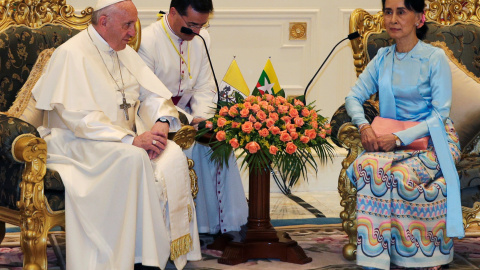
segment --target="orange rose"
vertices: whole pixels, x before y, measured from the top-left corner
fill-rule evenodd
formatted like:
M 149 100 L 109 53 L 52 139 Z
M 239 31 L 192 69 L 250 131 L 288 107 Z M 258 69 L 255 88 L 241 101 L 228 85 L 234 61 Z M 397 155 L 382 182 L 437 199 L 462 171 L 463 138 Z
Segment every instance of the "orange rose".
M 263 137 L 267 137 L 269 135 L 269 131 L 265 128 L 264 128 L 259 131 L 259 135 Z
M 259 144 L 257 142 L 253 141 L 246 144 L 245 149 L 249 151 L 251 154 L 255 154 L 257 151 L 261 149 Z
M 318 127 L 318 123 L 315 121 L 311 121 L 310 124 L 314 129 L 317 129 Z
M 297 106 L 297 105 L 304 106 L 304 103 L 301 101 L 297 99 L 294 100 L 294 105 Z
M 274 96 L 270 94 L 265 94 L 265 97 L 267 101 L 272 101 L 274 98 Z
M 258 111 L 256 115 L 257 118 L 263 122 L 266 120 L 267 116 L 265 112 L 263 111 Z
M 295 131 L 296 131 L 296 126 L 294 124 L 288 123 L 286 125 L 286 130 L 290 132 Z
M 226 116 L 227 115 L 229 111 L 228 107 L 225 106 L 221 108 L 219 112 L 219 115 L 224 116 Z
M 310 111 L 306 108 L 304 107 L 301 112 L 302 116 L 306 117 L 310 115 Z
M 265 122 L 266 122 L 266 126 L 269 128 L 273 126 L 274 126 L 275 122 L 276 121 L 271 118 L 267 118 Z
M 244 125 L 243 123 L 241 127 L 243 132 L 247 133 L 248 135 L 253 129 L 253 123 L 248 121 L 244 123 Z
M 303 118 L 299 117 L 296 117 L 294 120 L 295 125 L 298 127 L 302 127 L 304 125 L 304 121 Z
M 220 131 L 216 133 L 216 139 L 219 141 L 224 141 L 226 139 L 226 135 L 225 131 Z
M 262 101 L 259 103 L 261 108 L 265 110 L 269 109 L 268 108 L 268 102 L 266 101 Z
M 244 103 L 244 105 L 246 109 L 250 109 L 252 107 L 251 103 L 247 101 L 247 102 Z
M 260 122 L 256 122 L 255 124 L 254 122 L 254 126 L 256 130 L 260 130 L 262 128 L 262 124 Z
M 291 121 L 291 117 L 287 116 L 284 116 L 280 118 L 286 123 L 290 123 Z
M 245 108 L 240 111 L 240 116 L 244 118 L 248 117 L 250 113 L 249 109 Z
M 274 121 L 278 121 L 279 119 L 279 117 L 277 113 L 271 112 L 273 113 L 269 113 L 269 117 L 273 119 Z
M 225 126 L 227 122 L 227 120 L 225 118 L 221 117 L 219 119 L 218 117 L 217 124 L 220 128 L 221 127 Z
M 298 117 L 299 115 L 298 111 L 296 109 L 292 108 L 289 110 L 289 115 L 293 118 Z
M 238 128 L 242 125 L 238 122 L 233 121 L 232 124 L 232 128 Z
M 281 132 L 280 136 L 280 140 L 284 142 L 287 142 L 292 140 L 292 138 L 288 133 L 284 131 L 285 132 Z
M 295 153 L 296 149 L 297 151 L 297 146 L 293 143 L 292 142 L 288 142 L 286 146 L 286 147 L 285 151 L 289 154 L 291 154 Z
M 292 136 L 292 140 L 296 140 L 298 137 L 298 133 L 294 131 L 293 131 L 291 132 L 290 133 L 291 138 Z
M 257 122 L 256 118 L 252 115 L 249 116 L 249 121 L 252 122 Z
M 252 104 L 251 110 L 255 113 L 259 112 L 261 108 L 260 107 L 258 104 L 254 104 L 253 106 Z
M 326 138 L 326 130 L 322 129 L 319 133 L 318 136 L 319 136 L 324 139 Z
M 269 149 L 269 153 L 273 155 L 277 155 L 276 154 L 278 150 L 278 148 L 273 145 L 271 145 Z
M 286 103 L 287 101 L 284 97 L 280 96 L 278 96 L 277 95 L 276 100 L 281 103 Z
M 267 110 L 270 112 L 274 112 L 275 111 L 275 107 L 274 107 L 270 105 L 267 107 Z
M 231 117 L 235 117 L 236 116 L 239 114 L 237 107 L 231 107 L 228 113 Z
M 250 103 L 253 103 L 257 101 L 257 97 L 255 96 L 248 96 L 245 100 Z
M 301 142 L 306 144 L 307 143 L 310 141 L 310 138 L 306 136 L 303 136 L 303 134 L 300 138 L 300 140 Z
M 239 143 L 237 139 L 236 138 L 232 138 L 229 142 L 229 143 L 232 147 L 233 148 L 235 149 L 239 147 Z
M 316 133 L 314 129 L 307 129 L 309 130 L 305 130 L 305 134 L 308 138 L 312 140 L 313 139 L 315 139 L 317 134 Z
M 279 113 L 283 113 L 281 114 L 287 113 L 289 108 L 287 107 L 289 106 L 283 105 L 279 105 L 277 108 Z
M 213 123 L 210 121 L 206 121 L 206 126 L 204 127 L 211 129 L 213 128 Z
M 269 128 L 269 130 L 273 135 L 277 135 L 280 134 L 280 128 L 275 126 L 273 126 Z
M 331 135 L 332 130 L 330 129 L 332 128 L 328 129 L 327 128 L 326 133 L 329 135 Z
M 318 115 L 316 111 L 313 109 L 310 111 L 310 115 L 312 116 L 312 119 L 317 119 Z

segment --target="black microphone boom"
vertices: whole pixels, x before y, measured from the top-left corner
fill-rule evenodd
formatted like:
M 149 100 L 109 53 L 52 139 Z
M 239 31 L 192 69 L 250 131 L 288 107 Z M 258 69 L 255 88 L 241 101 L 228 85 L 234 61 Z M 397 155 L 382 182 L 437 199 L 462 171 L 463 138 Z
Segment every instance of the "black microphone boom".
M 313 77 L 307 85 L 304 92 L 304 97 L 305 103 L 306 105 L 306 94 L 309 86 L 310 86 L 314 79 L 322 68 L 326 62 L 337 46 L 347 39 L 352 40 L 357 38 L 361 36 L 360 35 L 357 31 L 348 35 L 347 38 L 342 39 L 342 40 L 335 45 L 326 58 L 322 64 Z
M 185 27 L 182 26 L 181 30 L 181 34 L 182 33 L 189 35 L 193 34 L 201 38 L 204 44 L 207 55 L 210 65 L 214 79 L 216 85 L 217 91 L 217 99 L 218 97 L 217 103 L 217 107 L 219 110 L 220 93 L 218 84 L 214 71 L 212 63 L 207 46 L 205 41 L 203 37 L 200 35 L 194 32 L 192 29 Z

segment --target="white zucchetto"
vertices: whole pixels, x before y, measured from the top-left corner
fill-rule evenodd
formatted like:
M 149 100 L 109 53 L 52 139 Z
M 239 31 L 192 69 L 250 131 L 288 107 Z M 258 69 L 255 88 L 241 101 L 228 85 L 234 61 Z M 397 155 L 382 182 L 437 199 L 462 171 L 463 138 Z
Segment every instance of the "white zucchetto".
M 121 2 L 126 0 L 98 0 L 96 5 L 94 9 L 94 11 L 96 11 L 116 3 Z

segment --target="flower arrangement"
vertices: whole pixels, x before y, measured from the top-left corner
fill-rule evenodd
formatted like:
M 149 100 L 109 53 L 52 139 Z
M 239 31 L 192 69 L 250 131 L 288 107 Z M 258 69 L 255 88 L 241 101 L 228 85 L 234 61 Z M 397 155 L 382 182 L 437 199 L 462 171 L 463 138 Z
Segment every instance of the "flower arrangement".
M 211 141 L 212 150 L 211 159 L 217 163 L 223 164 L 227 162 L 230 154 L 235 150 L 241 151 L 240 157 L 244 156 L 242 167 L 247 164 L 250 170 L 259 169 L 268 169 L 277 168 L 284 183 L 284 188 L 280 187 L 284 193 L 289 191 L 286 181 L 289 187 L 293 186 L 301 175 L 305 176 L 307 171 L 305 164 L 310 164 L 317 170 L 316 162 L 313 153 L 317 154 L 321 162 L 327 161 L 334 153 L 333 147 L 327 140 L 331 132 L 331 128 L 326 118 L 320 115 L 312 104 L 305 105 L 301 98 L 292 98 L 288 100 L 284 97 L 265 94 L 264 95 L 243 97 L 237 96 L 235 102 L 221 102 L 216 114 L 205 122 L 205 128 L 199 130 L 197 137 L 213 131 L 216 141 Z

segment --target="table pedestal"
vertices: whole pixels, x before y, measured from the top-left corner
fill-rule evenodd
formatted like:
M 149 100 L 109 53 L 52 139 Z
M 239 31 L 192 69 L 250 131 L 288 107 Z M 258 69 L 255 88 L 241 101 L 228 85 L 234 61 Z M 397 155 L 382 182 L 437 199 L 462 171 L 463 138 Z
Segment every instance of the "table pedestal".
M 270 219 L 270 172 L 267 170 L 251 170 L 249 177 L 249 215 L 247 225 L 247 232 L 244 242 L 230 242 L 226 245 L 221 258 L 217 261 L 223 264 L 234 265 L 245 262 L 250 259 L 278 259 L 285 262 L 300 264 L 304 264 L 313 261 L 309 256 L 308 258 L 303 250 L 296 241 L 292 240 L 286 232 L 277 232 L 271 224 Z

